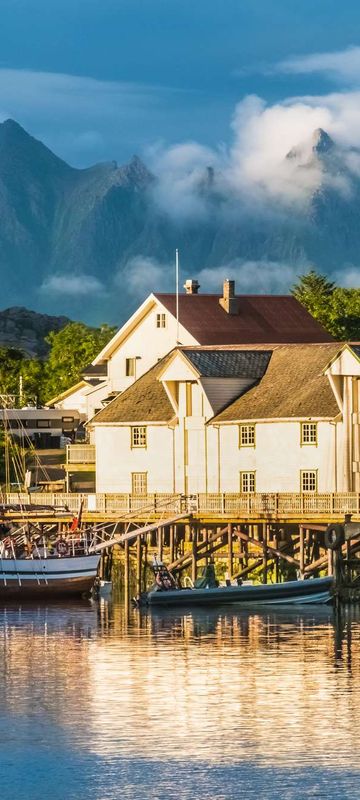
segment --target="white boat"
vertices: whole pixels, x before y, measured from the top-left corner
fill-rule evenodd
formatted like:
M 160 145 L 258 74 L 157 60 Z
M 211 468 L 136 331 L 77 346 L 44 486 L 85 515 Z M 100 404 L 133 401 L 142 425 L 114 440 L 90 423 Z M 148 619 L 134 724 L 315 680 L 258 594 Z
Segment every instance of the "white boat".
M 0 540 L 0 601 L 6 597 L 33 598 L 42 596 L 79 595 L 90 592 L 96 579 L 101 553 L 89 552 L 92 539 L 87 532 L 73 531 L 67 535 L 54 534 L 46 538 L 38 533 L 30 538 L 23 527 L 13 530 Z

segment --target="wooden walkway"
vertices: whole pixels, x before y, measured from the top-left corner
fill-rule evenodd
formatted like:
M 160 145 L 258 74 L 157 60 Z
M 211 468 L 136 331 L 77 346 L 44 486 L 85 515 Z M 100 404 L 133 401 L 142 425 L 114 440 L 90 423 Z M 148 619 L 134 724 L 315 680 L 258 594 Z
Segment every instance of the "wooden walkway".
M 7 516 L 18 518 L 26 511 L 26 515 L 36 519 L 38 510 L 40 515 L 44 517 L 44 510 L 39 511 L 41 506 L 53 507 L 56 512 L 49 512 L 49 518 L 56 517 L 65 521 L 72 515 L 77 513 L 81 500 L 83 500 L 83 520 L 89 523 L 110 520 L 126 521 L 131 516 L 139 522 L 144 524 L 161 519 L 165 513 L 170 516 L 187 513 L 200 522 L 211 523 L 226 521 L 237 523 L 272 521 L 284 524 L 314 522 L 326 524 L 331 521 L 342 521 L 345 514 L 351 514 L 354 520 L 360 520 L 360 493 L 252 493 L 246 494 L 224 493 L 198 494 L 187 496 L 176 494 L 149 494 L 145 496 L 136 496 L 129 494 L 103 494 L 43 493 L 13 493 L 0 496 L 0 503 L 13 505 L 13 511 L 9 511 Z

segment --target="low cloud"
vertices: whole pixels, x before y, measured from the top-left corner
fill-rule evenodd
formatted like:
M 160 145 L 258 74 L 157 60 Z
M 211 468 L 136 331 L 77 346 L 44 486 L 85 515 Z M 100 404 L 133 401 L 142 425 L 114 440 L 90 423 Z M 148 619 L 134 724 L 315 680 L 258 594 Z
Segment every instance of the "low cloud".
M 104 288 L 100 281 L 94 276 L 84 274 L 78 275 L 55 274 L 45 279 L 40 288 L 41 293 L 51 295 L 86 296 L 104 293 Z
M 360 150 L 357 150 L 360 140 L 360 91 L 336 92 L 321 96 L 307 96 L 288 98 L 281 102 L 270 105 L 257 96 L 248 96 L 236 106 L 231 125 L 232 140 L 228 146 L 211 149 L 195 142 L 185 142 L 168 148 L 159 146 L 150 152 L 151 169 L 159 180 L 154 186 L 154 199 L 163 211 L 180 222 L 185 218 L 198 220 L 220 209 L 227 215 L 245 213 L 250 211 L 274 214 L 287 213 L 290 207 L 296 206 L 297 210 L 306 209 L 317 188 L 330 186 L 345 196 L 351 196 L 353 177 L 360 173 Z M 337 146 L 337 161 L 324 169 L 323 161 L 314 155 L 314 132 L 322 128 L 333 138 Z M 295 147 L 297 158 L 286 158 Z
M 359 85 L 360 67 L 360 47 L 356 46 L 351 46 L 341 51 L 319 52 L 310 54 L 291 57 L 280 62 L 273 68 L 267 71 L 274 72 L 292 74 L 320 74 L 327 78 L 344 83 Z
M 250 261 L 239 259 L 235 259 L 224 266 L 204 269 L 197 275 L 199 282 L 204 292 L 210 292 L 221 293 L 223 282 L 226 278 L 235 279 L 237 293 L 262 294 L 281 292 L 288 292 L 291 287 L 297 280 L 299 275 L 308 271 L 311 267 L 303 263 L 296 266 L 274 261 L 266 260 Z
M 154 258 L 139 255 L 129 260 L 121 270 L 115 277 L 114 281 L 115 287 L 122 290 L 139 300 L 144 299 L 150 292 L 174 290 L 174 267 L 165 262 L 161 262 Z

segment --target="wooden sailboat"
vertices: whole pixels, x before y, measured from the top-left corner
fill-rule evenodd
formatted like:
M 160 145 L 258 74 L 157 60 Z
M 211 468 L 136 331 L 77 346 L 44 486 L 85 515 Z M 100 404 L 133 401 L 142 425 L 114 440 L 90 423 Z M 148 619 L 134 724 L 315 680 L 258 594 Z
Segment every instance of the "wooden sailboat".
M 78 516 L 74 518 L 68 530 L 59 534 L 57 524 L 48 526 L 46 533 L 36 525 L 25 523 L 17 526 L 5 524 L 1 524 L 0 553 L 0 598 L 9 597 L 26 597 L 53 596 L 89 593 L 96 579 L 101 553 L 91 552 L 93 541 L 92 531 L 80 531 L 81 507 Z
M 16 510 L 22 512 L 22 520 L 16 523 L 9 520 L 8 512 L 13 509 L 0 506 L 0 599 L 11 598 L 19 598 L 51 597 L 89 593 L 96 579 L 101 554 L 90 550 L 94 540 L 92 529 L 81 531 L 82 502 L 76 517 L 60 530 L 57 522 L 46 524 L 29 522 L 26 518 L 26 506 Z M 12 442 L 6 422 L 6 414 L 4 414 L 4 433 L 5 455 L 4 459 L 5 489 L 9 491 L 12 471 L 19 486 L 25 485 L 25 464 L 24 451 Z M 55 514 L 56 509 L 44 506 L 36 510 L 40 518 L 45 511 L 48 517 Z M 27 436 L 26 431 L 23 431 L 23 441 Z

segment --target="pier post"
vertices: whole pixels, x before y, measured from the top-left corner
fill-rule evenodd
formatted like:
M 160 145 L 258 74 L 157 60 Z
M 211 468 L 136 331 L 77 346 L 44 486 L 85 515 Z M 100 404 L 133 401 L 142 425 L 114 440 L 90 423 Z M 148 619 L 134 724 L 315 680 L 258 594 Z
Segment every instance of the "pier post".
M 125 599 L 125 603 L 128 603 L 129 599 L 130 587 L 130 551 L 129 542 L 127 539 L 124 544 L 124 557 L 125 555 L 124 564 L 124 581 Z
M 262 533 L 263 533 L 262 539 L 263 545 L 263 583 L 267 585 L 267 580 L 268 574 L 267 576 L 268 566 L 268 552 L 267 548 L 268 534 L 268 525 L 263 524 L 263 529 Z
M 305 545 L 304 529 L 302 525 L 299 526 L 300 542 L 300 576 L 303 580 L 304 575 L 305 561 L 305 554 L 304 543 Z
M 175 546 L 174 525 L 170 525 L 169 536 L 169 560 L 171 564 L 175 559 Z
M 159 527 L 157 533 L 157 545 L 158 557 L 160 561 L 162 561 L 163 555 L 163 528 Z
M 136 588 L 137 594 L 141 594 L 142 588 L 142 543 L 141 536 L 138 536 L 136 542 Z
M 328 574 L 329 576 L 333 575 L 333 551 L 330 549 L 327 550 L 328 562 Z
M 229 577 L 231 580 L 233 573 L 233 543 L 232 526 L 230 522 L 228 525 L 228 567 Z
M 197 526 L 195 525 L 192 529 L 192 572 L 191 577 L 194 584 L 197 577 Z
M 275 582 L 278 583 L 279 581 L 279 558 L 277 555 L 275 558 Z M 279 546 L 279 540 L 277 528 L 274 533 L 274 539 L 275 549 L 278 550 Z

